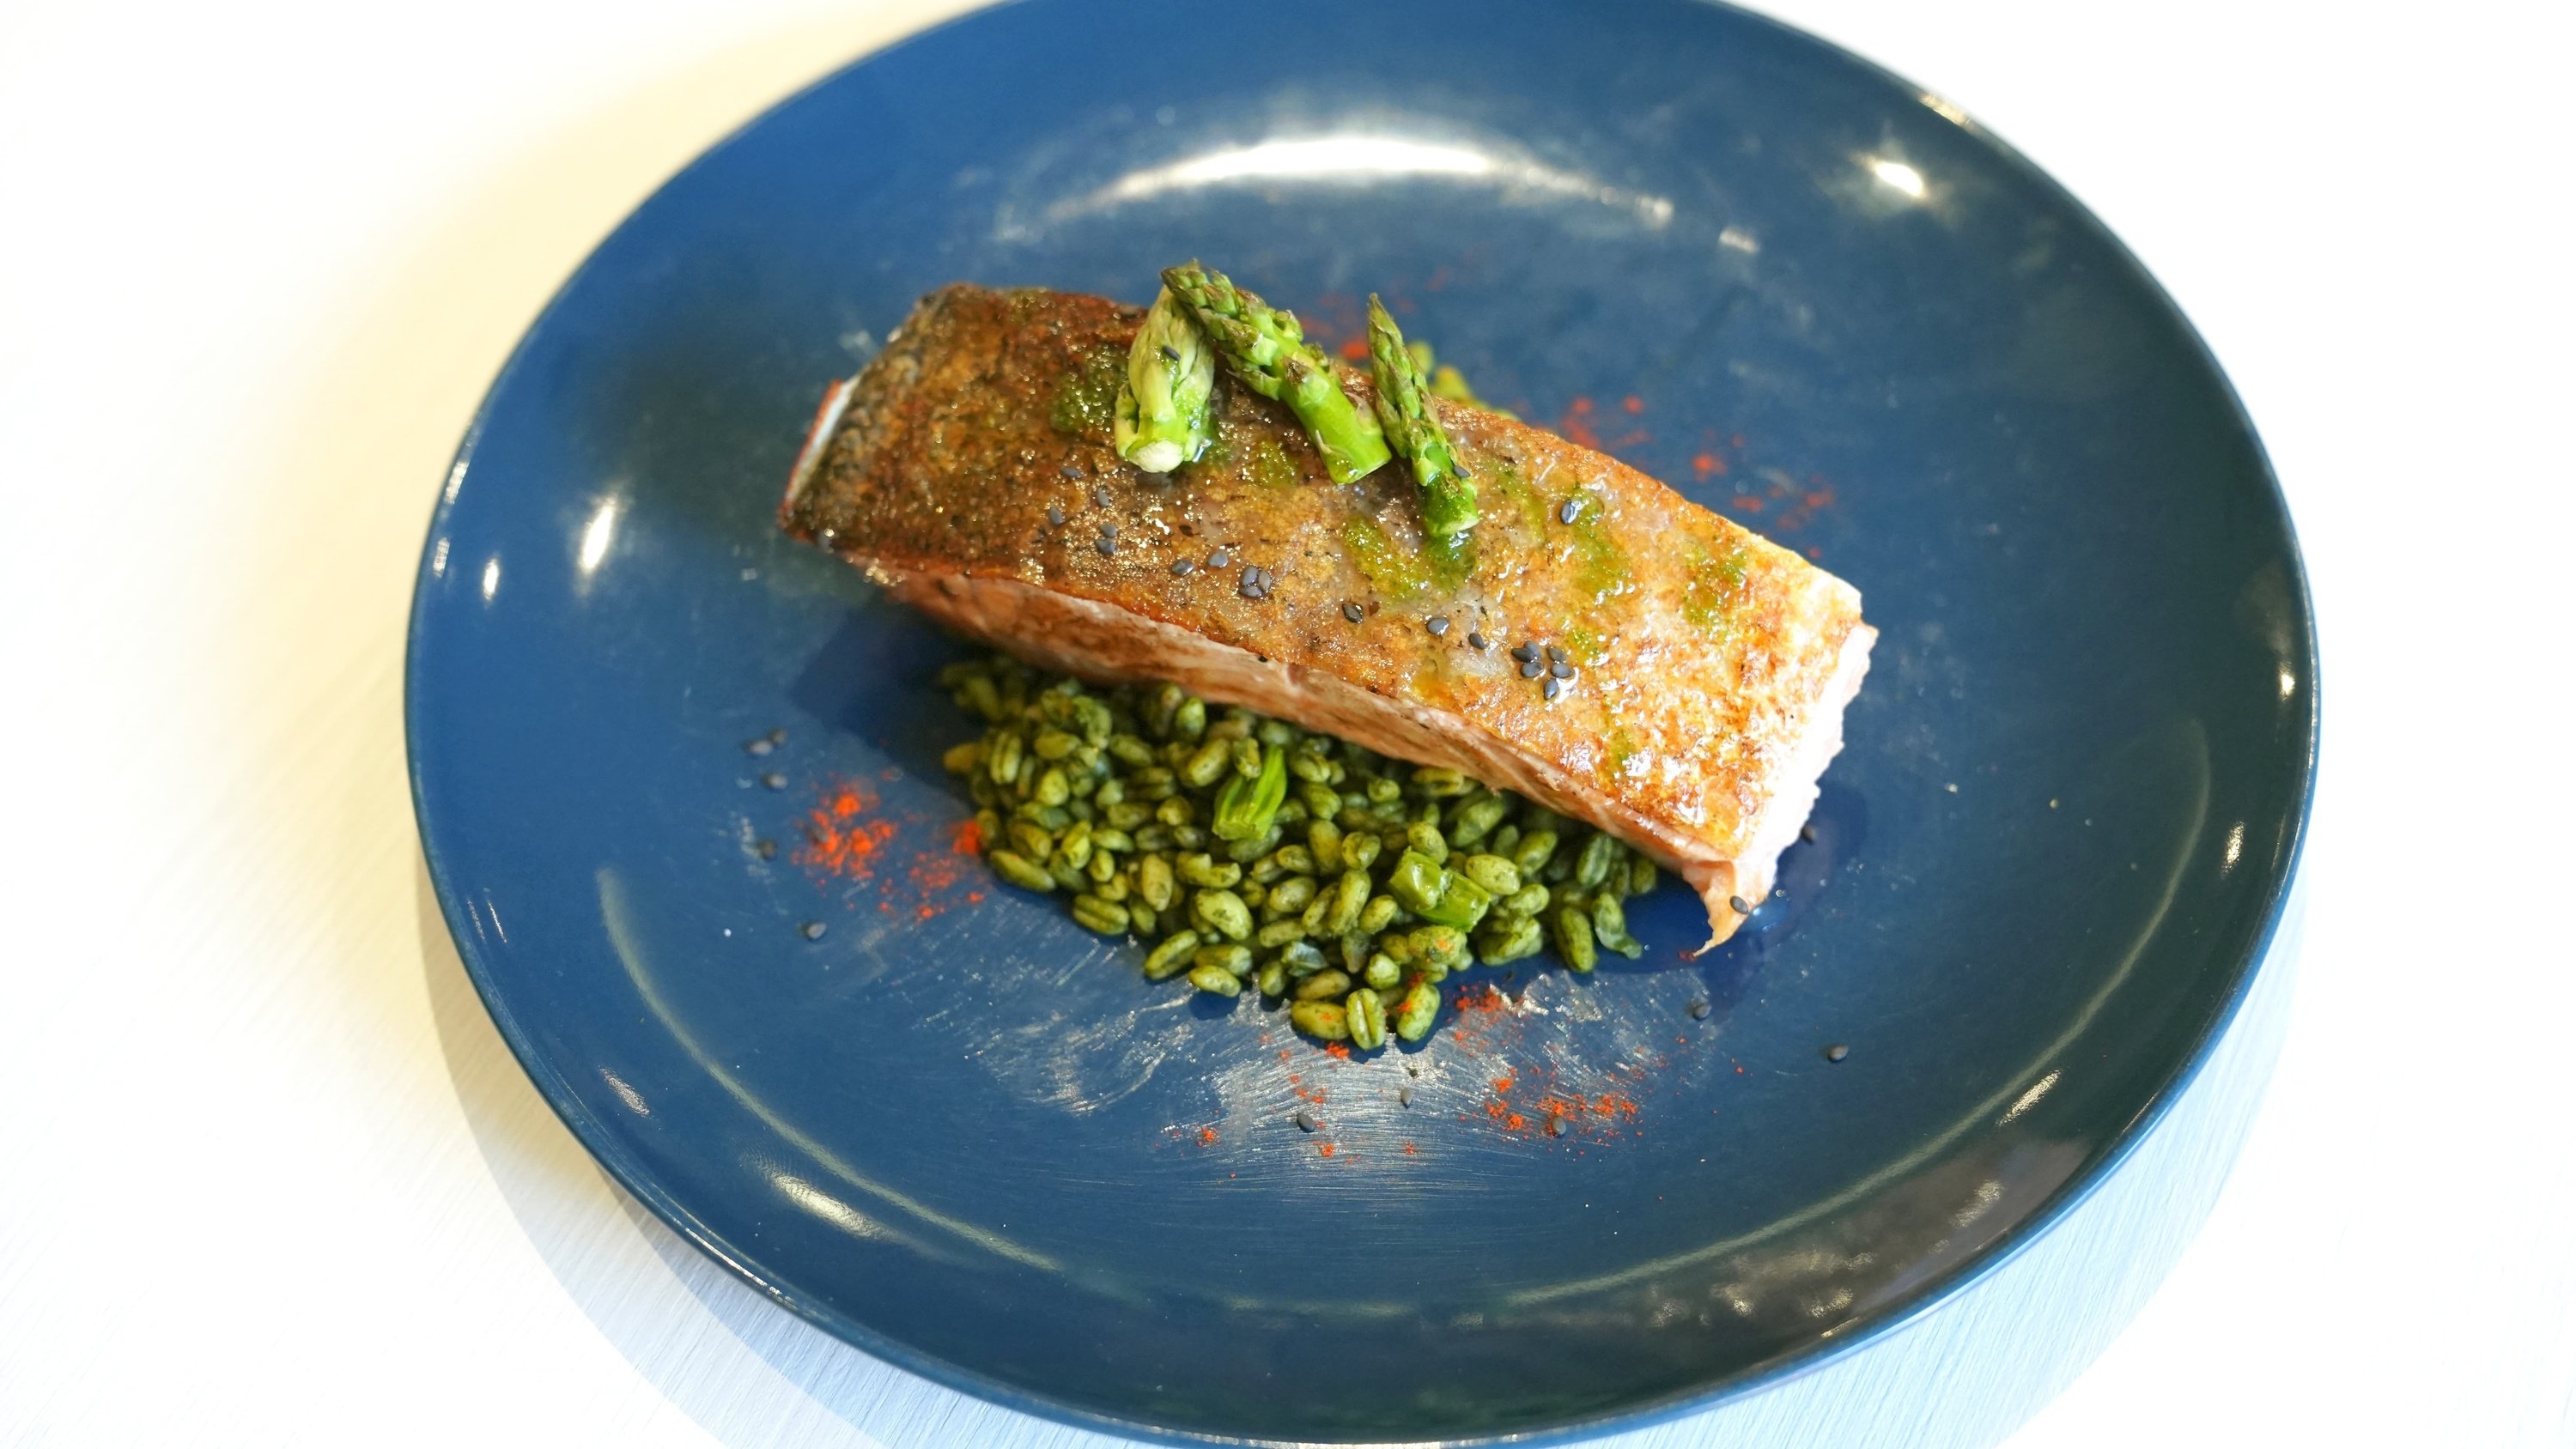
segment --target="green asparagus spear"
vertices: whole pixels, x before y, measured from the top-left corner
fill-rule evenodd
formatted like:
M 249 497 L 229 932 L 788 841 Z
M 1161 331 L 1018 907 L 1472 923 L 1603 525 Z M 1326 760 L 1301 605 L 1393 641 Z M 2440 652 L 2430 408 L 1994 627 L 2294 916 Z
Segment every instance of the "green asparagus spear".
M 1163 272 L 1166 287 L 1194 316 L 1230 372 L 1254 392 L 1287 403 L 1313 437 L 1334 482 L 1350 482 L 1375 470 L 1392 456 L 1376 419 L 1354 406 L 1322 352 L 1306 341 L 1293 314 L 1269 306 L 1257 297 L 1195 261 Z
M 1115 407 L 1115 440 L 1119 455 L 1145 472 L 1164 473 L 1200 457 L 1215 439 L 1212 403 L 1215 357 L 1202 330 L 1168 288 L 1160 293 L 1139 328 L 1129 356 L 1126 377 Z
M 1473 527 L 1479 520 L 1475 489 L 1438 420 L 1426 409 L 1420 372 L 1396 324 L 1374 293 L 1368 307 L 1372 370 L 1376 384 L 1376 410 L 1392 447 L 1408 461 L 1418 486 L 1423 525 L 1428 536 L 1447 537 Z

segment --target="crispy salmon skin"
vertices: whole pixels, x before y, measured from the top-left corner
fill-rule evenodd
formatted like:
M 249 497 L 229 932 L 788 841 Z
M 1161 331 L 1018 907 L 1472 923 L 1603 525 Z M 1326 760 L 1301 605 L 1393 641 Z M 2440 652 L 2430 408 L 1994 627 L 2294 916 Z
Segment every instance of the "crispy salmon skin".
M 1339 486 L 1285 407 L 1221 383 L 1218 444 L 1171 475 L 1146 475 L 1118 459 L 1111 413 L 1141 310 L 1087 295 L 953 285 L 925 299 L 863 373 L 828 394 L 783 501 L 781 523 L 952 626 L 1040 664 L 1103 681 L 1173 680 L 1218 703 L 1241 704 L 1420 763 L 1453 767 L 1613 832 L 1684 876 L 1709 907 L 1714 945 L 1770 890 L 1775 859 L 1805 821 L 1875 639 L 1853 587 L 1627 466 L 1536 428 L 1464 405 L 1432 400 L 1477 486 L 1484 520 L 1455 544 L 1423 539 L 1412 483 L 1396 466 Z M 1351 373 L 1344 382 L 1365 410 L 1371 384 Z

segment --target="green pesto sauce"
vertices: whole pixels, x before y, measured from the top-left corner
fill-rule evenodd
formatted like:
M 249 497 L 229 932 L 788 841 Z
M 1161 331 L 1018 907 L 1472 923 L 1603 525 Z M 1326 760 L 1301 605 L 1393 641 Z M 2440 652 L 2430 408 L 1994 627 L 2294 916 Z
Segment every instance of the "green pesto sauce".
M 1738 545 L 1721 557 L 1699 551 L 1689 564 L 1681 604 L 1682 616 L 1694 627 L 1724 637 L 1733 633 L 1735 606 L 1741 596 L 1749 563 L 1747 552 Z
M 1259 487 L 1281 489 L 1292 488 L 1301 482 L 1303 473 L 1281 442 L 1273 437 L 1264 436 L 1255 442 L 1251 451 L 1248 472 L 1251 481 Z
M 1622 724 L 1613 726 L 1607 739 L 1607 755 L 1615 773 L 1624 775 L 1630 762 L 1636 757 L 1639 747 L 1634 734 Z
M 1475 570 L 1477 553 L 1475 531 L 1469 530 L 1455 535 L 1426 539 L 1422 551 L 1424 567 L 1431 580 L 1445 590 L 1455 592 Z
M 1050 411 L 1050 422 L 1060 432 L 1105 443 L 1113 437 L 1116 400 L 1123 385 L 1126 359 L 1122 350 L 1110 345 L 1095 350 L 1060 381 Z
M 1507 459 L 1489 463 L 1488 470 L 1480 473 L 1477 480 L 1481 486 L 1489 483 L 1504 505 L 1517 514 L 1524 530 L 1532 537 L 1542 536 L 1548 520 L 1546 505 L 1520 476 L 1516 467 Z
M 1383 597 L 1397 601 L 1416 599 L 1429 590 L 1430 580 L 1422 561 L 1397 548 L 1374 518 L 1357 513 L 1346 522 L 1341 533 L 1350 558 Z
M 1598 666 L 1607 660 L 1608 654 L 1599 633 L 1587 625 L 1576 625 L 1566 630 L 1564 646 L 1570 654 L 1586 666 Z
M 1597 604 L 1628 588 L 1632 575 L 1627 555 L 1609 535 L 1602 499 L 1591 491 L 1578 489 L 1569 496 L 1578 510 L 1572 523 L 1559 525 L 1568 529 L 1575 542 L 1574 583 Z

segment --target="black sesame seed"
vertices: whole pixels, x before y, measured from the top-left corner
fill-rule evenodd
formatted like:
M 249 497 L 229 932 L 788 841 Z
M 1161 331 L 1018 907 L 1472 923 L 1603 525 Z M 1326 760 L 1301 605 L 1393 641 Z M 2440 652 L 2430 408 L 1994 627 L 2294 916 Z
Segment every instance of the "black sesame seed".
M 1543 672 L 1543 667 L 1536 659 L 1527 659 L 1522 662 L 1520 670 L 1521 676 L 1526 679 L 1538 678 Z
M 1181 360 L 1181 355 L 1175 347 L 1169 344 L 1161 344 L 1158 350 L 1166 361 L 1176 363 Z
M 1117 524 L 1105 521 L 1099 524 L 1099 532 L 1102 537 L 1111 538 L 1117 537 L 1118 529 Z
M 1565 1119 L 1561 1116 L 1551 1116 L 1546 1129 L 1549 1136 L 1556 1137 L 1563 1135 L 1565 1128 Z
M 763 860 L 775 859 L 778 848 L 777 843 L 773 840 L 764 838 L 759 840 L 755 844 L 755 851 L 759 858 Z
M 1208 567 L 1215 569 L 1224 569 L 1230 565 L 1230 555 L 1226 549 L 1219 547 L 1211 552 L 1206 561 Z
M 769 731 L 766 737 L 773 746 L 783 746 L 788 738 L 785 727 L 777 727 Z
M 1545 648 L 1546 657 L 1553 663 L 1561 664 L 1568 661 L 1569 656 L 1562 646 L 1550 645 Z
M 1350 622 L 1355 624 L 1362 622 L 1365 617 L 1365 611 L 1362 606 L 1355 602 L 1347 602 L 1343 607 L 1343 616 Z
M 1058 506 L 1050 505 L 1045 512 L 1050 526 L 1061 527 L 1066 523 L 1066 516 L 1062 508 Z
M 808 921 L 801 928 L 801 932 L 805 939 L 811 941 L 821 939 L 826 933 L 828 928 L 826 923 L 821 921 Z
M 1564 681 L 1556 677 L 1551 677 L 1546 680 L 1543 691 L 1545 699 L 1552 701 L 1560 696 L 1564 688 Z
M 1435 637 L 1445 636 L 1450 626 L 1450 620 L 1445 616 L 1434 616 L 1426 621 L 1426 627 L 1429 633 Z
M 746 752 L 756 757 L 768 755 L 775 747 L 767 738 L 761 737 L 747 742 L 744 746 Z
M 1112 497 L 1109 490 L 1104 486 L 1096 486 L 1093 492 L 1093 500 L 1096 505 L 1104 508 L 1110 506 L 1112 502 Z
M 1079 479 L 1085 476 L 1084 471 L 1078 464 L 1069 463 L 1060 467 L 1060 475 L 1069 479 Z
M 1709 1016 L 1712 1009 L 1711 1004 L 1706 998 L 1694 998 L 1688 1004 L 1687 1010 L 1693 1020 L 1704 1020 Z
M 1536 658 L 1538 652 L 1535 645 L 1531 643 L 1525 642 L 1520 645 L 1514 646 L 1509 652 L 1514 659 L 1527 663 Z
M 1185 576 L 1194 571 L 1197 565 L 1193 559 L 1182 558 L 1174 561 L 1170 567 L 1170 572 L 1175 576 Z
M 1575 671 L 1571 665 L 1562 661 L 1558 661 L 1550 665 L 1550 673 L 1557 680 L 1569 680 L 1574 677 Z
M 1311 1133 L 1317 1130 L 1318 1122 L 1311 1112 L 1301 1108 L 1294 1115 L 1293 1122 L 1300 1130 Z
M 1729 904 L 1731 909 L 1741 916 L 1749 916 L 1752 912 L 1752 907 L 1739 895 L 1729 897 Z
M 1838 1043 L 1827 1046 L 1822 1052 L 1827 1061 L 1839 1063 L 1848 1057 L 1850 1049 L 1847 1045 Z
M 1114 556 L 1116 545 L 1114 537 L 1104 535 L 1095 540 L 1095 549 L 1104 557 Z
M 787 778 L 784 774 L 773 772 L 761 776 L 761 783 L 766 787 L 773 790 L 779 790 L 784 789 L 787 783 Z
M 1490 641 L 1479 632 L 1471 631 L 1467 640 L 1471 648 L 1481 651 L 1490 650 Z
M 1568 499 L 1561 507 L 1558 514 L 1560 522 L 1569 525 L 1575 521 L 1579 515 L 1579 505 L 1576 499 Z
M 1800 839 L 1804 842 L 1813 844 L 1817 839 L 1817 834 L 1814 827 L 1811 823 L 1802 826 L 1800 832 Z

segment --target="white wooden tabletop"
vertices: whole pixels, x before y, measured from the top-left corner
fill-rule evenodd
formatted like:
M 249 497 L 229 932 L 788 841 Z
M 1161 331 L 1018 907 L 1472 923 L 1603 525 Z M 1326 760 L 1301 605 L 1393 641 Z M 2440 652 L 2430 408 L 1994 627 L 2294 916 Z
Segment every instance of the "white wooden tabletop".
M 428 896 L 405 791 L 398 700 L 405 604 L 434 488 L 477 397 L 550 290 L 638 199 L 699 149 L 793 87 L 958 5 L 952 0 L 453 0 L 438 6 L 0 2 L 0 971 L 0 1444 L 1107 1445 L 949 1393 L 844 1348 L 757 1301 L 614 1191 L 534 1095 L 473 998 Z M 2576 1445 L 2576 952 L 2548 905 L 2570 887 L 2567 600 L 2576 477 L 2566 6 L 1785 0 L 1771 9 L 1949 95 L 2088 200 L 2177 295 L 2244 392 L 2291 495 L 2322 617 L 2326 765 L 2303 888 L 2304 954 L 2234 1042 L 2234 1075 L 2112 1189 L 1957 1311 L 1748 1404 L 1618 1441 L 1643 1445 Z M 2247 1121 L 2246 1149 L 2196 1239 L 2190 1227 Z

